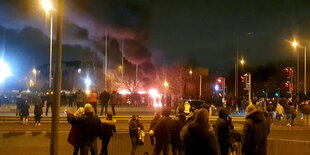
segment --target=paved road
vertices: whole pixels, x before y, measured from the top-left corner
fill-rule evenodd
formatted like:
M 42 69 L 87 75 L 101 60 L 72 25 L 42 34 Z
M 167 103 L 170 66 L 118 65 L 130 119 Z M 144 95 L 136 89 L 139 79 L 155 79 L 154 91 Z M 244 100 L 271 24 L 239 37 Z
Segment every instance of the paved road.
M 49 139 L 50 135 L 50 131 L 41 131 L 37 128 L 39 130 L 27 131 L 0 131 L 0 154 L 7 155 L 37 155 L 48 154 L 50 141 Z M 306 141 L 310 142 L 310 138 L 309 129 L 305 130 L 300 129 L 294 127 L 292 128 L 286 127 L 279 130 L 272 130 L 268 138 L 274 138 L 284 140 L 299 140 Z M 65 130 L 62 126 L 62 131 L 60 131 L 59 147 L 59 151 L 61 155 L 68 155 L 72 154 L 73 149 L 71 145 L 67 143 L 68 131 L 69 130 Z M 24 128 L 30 128 L 30 125 L 27 127 L 19 125 L 13 126 L 13 128 L 17 127 Z M 130 149 L 130 144 L 128 140 L 124 140 L 129 144 L 124 144 L 127 146 L 126 150 Z M 140 147 L 137 152 L 143 153 L 143 147 Z M 124 132 L 123 135 L 127 136 L 129 134 Z M 100 148 L 100 144 L 98 144 L 98 148 Z M 112 146 L 110 146 L 110 150 L 112 150 Z M 46 126 L 42 128 L 48 128 Z M 65 129 L 68 129 L 67 126 Z

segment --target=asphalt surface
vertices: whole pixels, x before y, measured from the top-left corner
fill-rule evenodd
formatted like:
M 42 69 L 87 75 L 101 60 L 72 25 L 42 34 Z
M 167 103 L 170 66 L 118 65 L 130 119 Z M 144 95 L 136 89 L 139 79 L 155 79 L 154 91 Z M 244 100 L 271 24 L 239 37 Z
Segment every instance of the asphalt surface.
M 49 154 L 50 136 L 50 124 L 43 124 L 39 127 L 37 127 L 32 124 L 26 126 L 19 124 L 5 124 L 6 128 L 3 127 L 4 124 L 1 124 L 0 137 L 0 155 L 36 155 Z M 276 139 L 287 143 L 288 145 L 293 142 L 298 142 L 302 144 L 310 144 L 310 128 L 302 127 L 281 127 L 273 126 L 269 136 L 268 135 L 268 139 L 272 140 Z M 73 153 L 73 148 L 67 141 L 70 125 L 63 124 L 60 125 L 59 140 L 59 151 L 60 155 L 69 155 Z M 114 137 L 119 142 L 115 142 L 109 146 L 109 150 L 123 150 L 123 149 L 127 150 L 127 153 L 112 153 L 123 155 L 129 154 L 130 149 L 131 145 L 129 139 L 128 132 L 120 132 L 117 134 L 122 134 L 123 138 Z M 140 154 L 144 153 L 147 147 L 150 154 L 151 147 L 146 145 L 139 147 L 136 154 Z M 100 140 L 98 140 L 98 147 L 100 150 Z M 242 128 L 242 126 L 237 128 L 239 132 Z M 147 124 L 144 125 L 148 126 Z

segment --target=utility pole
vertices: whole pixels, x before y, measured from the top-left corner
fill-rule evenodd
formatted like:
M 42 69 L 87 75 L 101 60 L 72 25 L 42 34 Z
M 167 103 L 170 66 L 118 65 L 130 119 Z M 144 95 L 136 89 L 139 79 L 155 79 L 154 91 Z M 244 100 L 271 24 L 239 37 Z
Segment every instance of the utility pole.
M 135 86 L 137 90 L 138 77 L 138 64 L 136 64 L 136 75 Z
M 235 66 L 235 94 L 234 94 L 237 99 L 238 97 L 238 69 L 239 59 L 238 61 L 239 57 L 239 35 L 237 38 L 237 54 Z
M 252 104 L 251 97 L 251 73 L 248 73 L 248 93 L 249 105 Z
M 58 155 L 59 135 L 59 120 L 60 98 L 60 94 L 62 83 L 62 46 L 63 26 L 63 20 L 64 4 L 64 0 L 58 0 L 57 22 L 56 43 L 56 56 L 55 73 L 54 77 L 55 81 L 54 86 L 54 103 L 52 103 L 52 118 L 51 133 L 50 154 L 53 155 Z
M 202 75 L 198 76 L 200 77 L 199 82 L 199 97 L 201 100 L 202 94 Z
M 107 30 L 105 30 L 105 63 L 104 78 L 104 88 L 107 89 L 107 69 L 108 61 L 107 63 L 108 59 L 108 57 L 107 59 L 108 55 L 108 46 L 107 48 L 108 44 L 107 39 L 108 39 L 107 34 Z
M 307 71 L 307 56 L 306 52 L 307 52 L 306 46 L 305 44 L 304 51 L 304 95 L 306 98 L 306 92 L 307 94 L 306 90 L 307 92 L 306 87 L 307 76 L 306 78 Z
M 124 39 L 122 39 L 121 44 L 122 50 L 121 48 L 122 52 L 121 50 L 122 54 L 122 62 L 121 60 L 122 64 L 122 68 L 121 72 L 122 76 L 122 83 L 124 79 Z

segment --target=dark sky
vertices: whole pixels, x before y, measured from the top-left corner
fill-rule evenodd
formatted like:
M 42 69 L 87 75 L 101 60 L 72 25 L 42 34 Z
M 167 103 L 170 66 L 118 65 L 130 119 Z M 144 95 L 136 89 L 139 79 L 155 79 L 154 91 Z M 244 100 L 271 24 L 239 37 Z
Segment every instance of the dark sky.
M 214 73 L 226 74 L 234 67 L 237 45 L 237 39 L 239 35 L 240 57 L 244 57 L 249 65 L 262 65 L 270 62 L 291 59 L 294 53 L 288 42 L 295 37 L 304 45 L 310 38 L 310 0 L 304 0 L 225 0 L 133 0 L 67 0 L 65 4 L 64 47 L 64 60 L 82 60 L 82 51 L 90 51 L 97 52 L 102 59 L 103 45 L 103 39 L 106 29 L 110 38 L 116 39 L 119 43 L 121 39 L 125 39 L 125 55 L 129 62 L 137 63 L 147 70 L 151 69 L 155 66 L 170 65 L 182 61 L 190 61 L 200 66 L 207 67 Z M 0 0 L 0 51 L 4 50 L 5 59 L 13 66 L 24 66 L 20 70 L 26 69 L 35 65 L 37 66 L 48 63 L 49 47 L 49 22 L 39 4 L 39 0 Z M 111 54 L 119 55 L 119 51 Z

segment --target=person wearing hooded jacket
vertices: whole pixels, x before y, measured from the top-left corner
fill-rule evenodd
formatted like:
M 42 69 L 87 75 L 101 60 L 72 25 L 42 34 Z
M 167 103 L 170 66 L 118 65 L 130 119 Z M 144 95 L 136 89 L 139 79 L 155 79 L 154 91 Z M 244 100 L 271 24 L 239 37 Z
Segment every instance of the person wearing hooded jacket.
M 215 133 L 210 127 L 209 122 L 209 115 L 207 110 L 205 109 L 199 109 L 197 112 L 195 120 L 188 125 L 183 127 L 182 131 L 181 129 L 180 137 L 182 141 L 184 147 L 184 151 L 185 155 L 220 155 L 220 148 L 216 138 Z
M 267 149 L 266 151 L 267 145 L 267 137 L 270 131 L 270 126 L 268 121 L 265 117 L 263 111 L 259 110 L 253 105 L 249 105 L 246 110 L 247 114 L 246 116 L 246 120 L 243 127 L 242 136 L 241 143 L 242 141 L 242 153 L 246 155 L 266 155 L 267 153 Z

